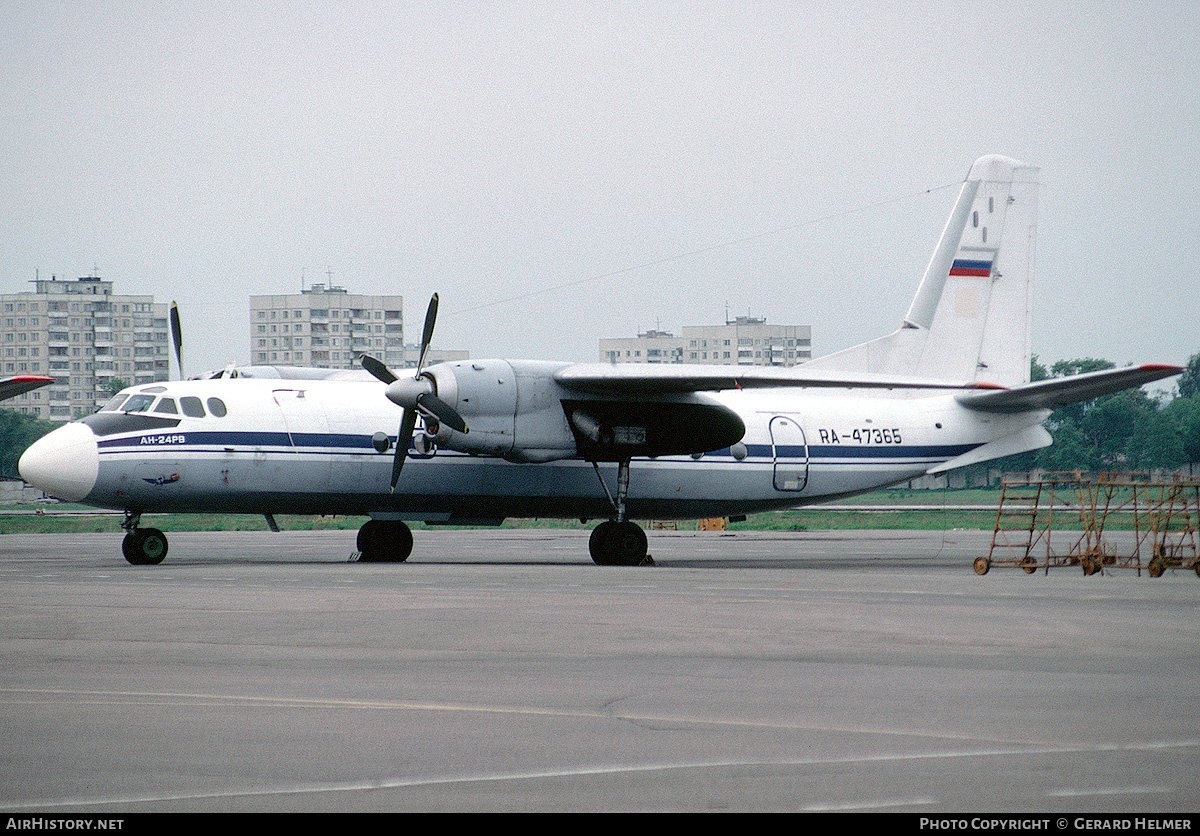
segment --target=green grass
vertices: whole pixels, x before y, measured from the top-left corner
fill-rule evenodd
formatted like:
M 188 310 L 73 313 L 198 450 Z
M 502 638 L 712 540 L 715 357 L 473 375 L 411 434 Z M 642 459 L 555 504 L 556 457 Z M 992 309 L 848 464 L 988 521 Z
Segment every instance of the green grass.
M 729 523 L 729 531 L 773 530 L 782 531 L 879 529 L 926 530 L 975 529 L 990 531 L 994 529 L 1000 489 L 926 490 L 889 489 L 861 495 L 830 506 L 814 505 L 802 509 L 752 514 L 743 522 Z M 85 510 L 81 506 L 40 504 L 8 507 L 2 511 L 30 511 L 42 507 L 45 515 L 0 513 L 0 533 L 120 532 L 121 515 L 108 513 L 54 514 L 63 510 Z M 262 515 L 212 514 L 145 514 L 142 524 L 168 531 L 264 531 L 269 529 Z M 366 517 L 276 515 L 276 521 L 282 530 L 358 529 Z M 502 527 L 510 529 L 536 528 L 591 529 L 596 523 L 581 524 L 578 520 L 516 519 L 506 521 Z M 1056 510 L 1053 526 L 1057 529 L 1080 529 L 1078 516 Z M 902 510 L 836 510 L 839 504 L 854 506 L 929 506 Z M 1132 514 L 1121 514 L 1108 517 L 1106 528 L 1132 528 Z M 678 521 L 678 530 L 696 530 L 696 521 Z M 982 506 L 983 510 L 961 506 Z M 417 522 L 413 528 L 426 527 Z
M 817 506 L 798 510 L 753 514 L 746 521 L 728 524 L 731 530 L 898 529 L 993 528 L 996 512 L 953 509 L 953 505 L 995 505 L 1000 497 L 997 490 L 932 491 L 887 490 L 852 498 L 845 503 L 856 505 L 930 505 L 929 510 L 909 511 L 839 511 Z M 36 533 L 120 532 L 121 514 L 102 513 L 56 514 L 65 510 L 90 511 L 79 505 L 39 504 L 33 505 L 13 505 L 0 510 L 26 512 L 41 508 L 45 514 L 0 513 L 0 534 Z M 216 514 L 145 514 L 142 523 L 169 531 L 267 531 L 268 527 L 262 515 Z M 358 529 L 365 517 L 276 515 L 277 524 L 284 530 Z M 582 524 L 577 520 L 512 519 L 505 522 L 503 528 L 544 528 L 591 529 L 595 523 Z M 696 530 L 696 521 L 678 521 L 679 530 Z

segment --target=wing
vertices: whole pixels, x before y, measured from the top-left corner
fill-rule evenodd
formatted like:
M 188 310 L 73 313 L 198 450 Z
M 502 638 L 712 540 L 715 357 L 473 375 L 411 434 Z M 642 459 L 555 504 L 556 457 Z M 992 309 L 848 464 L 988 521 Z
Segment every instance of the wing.
M 1040 409 L 1054 409 L 1166 378 L 1183 372 L 1183 367 L 1161 364 L 1146 364 L 1118 369 L 1109 369 L 1067 377 L 1038 381 L 1007 389 L 959 394 L 956 399 L 968 408 L 988 412 L 1012 413 Z
M 50 384 L 54 382 L 53 378 L 29 375 L 21 375 L 0 380 L 0 400 L 8 399 L 15 396 Z
M 619 460 L 634 455 L 654 456 L 702 453 L 731 446 L 745 435 L 745 425 L 735 411 L 704 396 L 705 392 L 736 389 L 793 387 L 962 390 L 983 388 L 989 385 L 876 374 L 790 368 L 678 364 L 600 364 L 574 364 L 556 370 L 553 380 L 581 397 L 563 401 L 579 449 L 589 460 Z
M 736 389 L 793 387 L 973 390 L 999 388 L 989 384 L 977 382 L 952 382 L 943 380 L 829 370 L 806 370 L 803 366 L 780 368 L 773 367 L 675 364 L 597 364 L 572 364 L 555 372 L 554 377 L 559 384 L 571 390 L 599 395 L 644 395 L 677 394 Z

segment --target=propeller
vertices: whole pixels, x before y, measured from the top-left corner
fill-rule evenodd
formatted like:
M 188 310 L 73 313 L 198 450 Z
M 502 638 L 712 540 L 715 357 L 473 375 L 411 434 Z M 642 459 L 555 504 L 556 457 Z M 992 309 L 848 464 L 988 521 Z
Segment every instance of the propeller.
M 362 355 L 361 362 L 365 370 L 387 385 L 386 397 L 404 409 L 397 439 L 391 477 L 391 487 L 393 492 L 398 481 L 414 431 L 418 414 L 463 434 L 469 431 L 465 422 L 456 410 L 436 395 L 436 384 L 430 377 L 422 375 L 436 320 L 439 299 L 436 293 L 431 298 L 425 319 L 417 368 L 413 378 L 398 378 L 384 363 L 369 355 Z
M 183 380 L 184 376 L 181 360 L 182 332 L 180 316 L 177 304 L 174 300 L 170 307 L 170 326 L 173 345 L 177 361 L 177 365 L 180 379 Z

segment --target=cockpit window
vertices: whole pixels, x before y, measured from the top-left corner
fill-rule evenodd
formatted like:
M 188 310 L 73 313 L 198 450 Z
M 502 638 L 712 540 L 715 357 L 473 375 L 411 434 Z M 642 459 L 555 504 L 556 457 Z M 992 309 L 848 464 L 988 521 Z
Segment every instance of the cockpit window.
M 227 413 L 226 407 L 221 399 L 214 397 L 210 397 L 207 401 L 208 410 L 214 417 L 225 417 Z
M 154 395 L 137 394 L 130 397 L 124 404 L 121 411 L 128 413 L 138 413 L 148 411 L 156 399 Z
M 186 416 L 200 418 L 205 417 L 205 411 L 200 399 L 196 397 L 189 396 L 180 398 L 180 405 L 183 411 Z
M 117 411 L 120 406 L 128 396 L 123 394 L 118 394 L 112 398 L 102 407 L 100 411 Z
M 154 413 L 169 414 L 173 415 L 178 414 L 176 404 L 173 398 L 163 397 L 154 408 Z

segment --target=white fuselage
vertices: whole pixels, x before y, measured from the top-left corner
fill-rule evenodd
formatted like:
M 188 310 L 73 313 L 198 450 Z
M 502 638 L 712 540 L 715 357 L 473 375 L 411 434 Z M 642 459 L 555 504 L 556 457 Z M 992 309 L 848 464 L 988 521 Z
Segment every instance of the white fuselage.
M 534 463 L 442 448 L 425 454 L 412 450 L 394 492 L 389 490 L 393 450 L 378 448 L 381 433 L 394 445 L 400 410 L 383 397 L 383 383 L 372 382 L 239 379 L 177 382 L 134 387 L 130 392 L 144 396 L 136 412 L 106 410 L 51 433 L 31 447 L 20 464 L 26 479 L 60 498 L 129 511 L 357 514 L 444 522 L 495 521 L 508 517 L 606 518 L 613 506 L 591 463 L 563 445 L 564 409 L 552 390 L 537 404 L 518 407 L 539 416 L 532 431 L 544 456 L 545 438 L 559 433 L 559 457 Z M 1045 413 L 981 414 L 959 405 L 952 394 L 840 389 L 763 389 L 714 393 L 705 397 L 736 412 L 746 426 L 741 443 L 699 455 L 633 459 L 630 467 L 629 516 L 658 519 L 721 516 L 813 503 L 911 479 L 985 444 L 1039 423 Z M 512 426 L 519 454 L 522 414 L 490 416 L 480 430 L 506 436 Z M 610 494 L 616 492 L 616 464 L 597 465 Z M 176 413 L 164 413 L 162 399 L 169 399 Z

